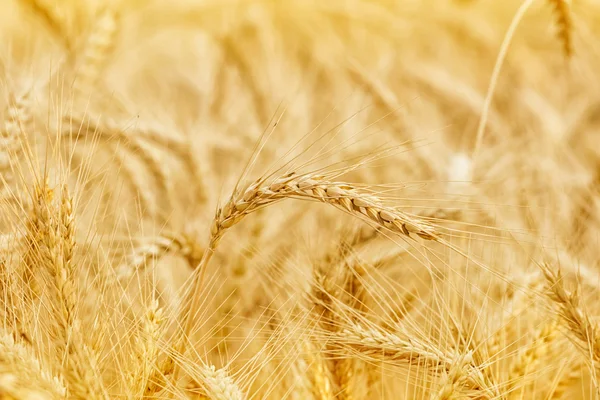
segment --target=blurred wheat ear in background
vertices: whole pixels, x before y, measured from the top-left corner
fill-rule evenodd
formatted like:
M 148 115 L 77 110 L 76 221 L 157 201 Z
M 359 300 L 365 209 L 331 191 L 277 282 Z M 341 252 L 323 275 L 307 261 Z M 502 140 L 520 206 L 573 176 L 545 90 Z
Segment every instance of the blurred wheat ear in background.
M 600 231 L 600 4 L 590 0 L 462 0 L 241 1 L 4 0 L 0 22 L 0 399 L 341 399 L 595 399 L 600 397 L 600 272 L 598 246 Z

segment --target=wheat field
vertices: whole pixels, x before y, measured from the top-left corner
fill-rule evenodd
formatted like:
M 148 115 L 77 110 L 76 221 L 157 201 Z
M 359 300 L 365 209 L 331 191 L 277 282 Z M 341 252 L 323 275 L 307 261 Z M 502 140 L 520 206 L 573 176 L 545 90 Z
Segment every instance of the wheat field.
M 0 16 L 0 399 L 344 399 L 600 399 L 600 2 L 586 0 L 2 0 Z

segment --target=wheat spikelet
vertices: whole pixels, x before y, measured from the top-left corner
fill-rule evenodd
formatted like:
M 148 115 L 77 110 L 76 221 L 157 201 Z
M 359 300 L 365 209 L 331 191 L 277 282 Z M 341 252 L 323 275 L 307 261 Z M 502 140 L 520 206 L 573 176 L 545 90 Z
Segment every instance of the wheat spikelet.
M 393 332 L 387 332 L 375 326 L 365 326 L 350 322 L 339 334 L 333 334 L 331 338 L 336 345 L 351 349 L 368 359 L 381 360 L 388 362 L 402 362 L 421 367 L 427 367 L 432 374 L 446 371 L 452 387 L 461 380 L 468 389 L 475 390 L 481 395 L 493 398 L 498 395 L 498 389 L 490 385 L 479 366 L 473 364 L 472 357 L 460 354 L 456 349 L 443 349 L 398 328 Z M 457 363 L 464 363 L 463 367 L 456 369 Z M 443 395 L 447 391 L 443 389 L 439 394 Z
M 347 356 L 340 359 L 333 359 L 333 373 L 339 388 L 338 398 L 348 400 L 352 400 L 356 398 L 356 393 L 360 391 L 358 387 L 361 375 L 364 371 L 365 366 L 361 364 L 361 360 L 353 359 L 355 358 Z M 356 275 L 355 269 L 351 268 L 345 268 L 348 273 L 347 285 L 344 291 L 350 307 L 359 310 L 358 304 L 361 303 L 360 298 L 361 285 Z M 367 386 L 365 395 L 368 395 L 368 384 Z
M 131 238 L 134 242 L 132 251 L 126 257 L 123 263 L 117 267 L 118 275 L 121 278 L 127 278 L 133 276 L 136 272 L 140 272 L 153 259 L 157 260 L 166 254 L 176 254 L 186 259 L 190 268 L 195 268 L 201 260 L 202 255 L 202 251 L 193 239 L 187 235 L 164 233 L 156 237 L 146 238 Z
M 93 27 L 85 43 L 83 50 L 83 54 L 77 64 L 77 73 L 74 82 L 74 89 L 76 93 L 79 93 L 87 96 L 89 92 L 94 89 L 98 82 L 107 63 L 115 44 L 115 40 L 119 27 L 119 14 L 108 6 L 95 15 Z
M 106 392 L 101 383 L 98 367 L 97 356 L 94 349 L 89 345 L 82 331 L 81 322 L 77 316 L 78 303 L 76 290 L 76 266 L 73 257 L 75 245 L 75 232 L 72 202 L 66 186 L 61 190 L 61 203 L 59 209 L 49 200 L 47 193 L 52 193 L 45 182 L 36 188 L 36 192 L 41 194 L 39 208 L 42 212 L 37 225 L 40 229 L 39 237 L 35 245 L 39 247 L 39 255 L 36 262 L 44 265 L 52 279 L 54 300 L 52 306 L 54 310 L 57 358 L 62 359 L 65 354 L 69 354 L 64 370 L 65 379 L 70 397 L 81 399 L 106 399 Z
M 276 180 L 270 184 L 258 181 L 233 196 L 225 206 L 218 210 L 215 220 L 211 228 L 210 248 L 216 246 L 226 230 L 236 224 L 247 215 L 257 209 L 286 198 L 295 198 L 305 200 L 322 202 L 333 206 L 365 220 L 370 221 L 388 230 L 408 236 L 413 233 L 427 240 L 435 240 L 437 237 L 434 229 L 429 225 L 392 208 L 383 205 L 379 199 L 354 187 L 350 184 L 333 182 L 329 182 L 319 176 L 290 174 L 285 177 Z
M 327 332 L 336 332 L 339 326 L 339 322 L 336 318 L 333 299 L 336 295 L 337 288 L 333 280 L 332 276 L 326 276 L 320 272 L 315 268 L 311 291 L 312 305 L 311 310 L 323 330 Z M 323 359 L 321 355 L 317 354 L 312 361 L 314 362 L 315 366 L 314 380 L 315 394 L 319 394 L 322 399 L 332 399 L 334 391 L 341 398 L 345 397 L 346 388 L 343 386 L 347 371 L 341 371 L 341 364 L 344 360 L 339 359 L 327 360 Z M 312 345 L 313 351 L 320 352 L 315 343 Z M 331 348 L 327 345 L 324 350 L 328 352 Z M 334 383 L 339 387 L 334 388 Z M 337 264 L 328 264 L 334 266 Z
M 429 366 L 434 370 L 443 369 L 450 371 L 454 364 L 454 360 L 460 358 L 453 352 L 447 352 L 408 334 L 400 335 L 404 332 L 386 332 L 380 329 L 373 327 L 366 328 L 360 325 L 353 323 L 336 334 L 331 335 L 334 342 L 359 352 L 362 355 L 379 359 L 394 361 L 404 361 L 414 365 Z
M 312 310 L 324 331 L 338 332 L 343 323 L 340 316 L 345 316 L 345 310 L 341 307 L 341 303 L 353 311 L 361 313 L 365 311 L 365 289 L 362 284 L 361 280 L 366 268 L 360 260 L 354 260 L 353 253 L 354 248 L 369 242 L 376 236 L 376 231 L 369 233 L 360 230 L 347 242 L 343 242 L 337 246 L 333 255 L 329 253 L 325 256 L 322 264 L 314 267 L 312 288 L 311 289 L 313 304 Z M 332 377 L 337 387 L 336 395 L 337 399 L 354 399 L 359 391 L 360 377 L 365 372 L 362 360 L 356 359 L 350 355 L 343 354 L 330 360 L 330 368 Z M 349 319 L 356 322 L 358 318 L 351 314 Z M 332 353 L 331 345 L 326 345 L 326 351 Z M 367 386 L 363 392 L 368 392 L 369 388 Z
M 305 340 L 304 345 L 304 350 L 308 364 L 311 378 L 313 396 L 318 399 L 325 400 L 331 400 L 335 399 L 334 391 L 328 366 L 321 353 L 320 349 L 316 348 L 314 343 Z
M 136 352 L 135 369 L 130 379 L 130 395 L 136 398 L 141 398 L 152 397 L 156 392 L 157 387 L 151 384 L 151 377 L 154 372 L 153 368 L 157 363 L 160 352 L 159 341 L 162 335 L 164 318 L 163 313 L 163 309 L 159 308 L 158 301 L 154 300 L 148 307 L 141 325 L 142 325 L 135 338 L 135 348 Z
M 6 331 L 12 332 L 16 339 L 22 340 L 31 344 L 30 327 L 31 317 L 28 312 L 28 305 L 25 292 L 18 278 L 20 271 L 16 263 L 9 259 L 5 259 L 0 255 L 0 307 L 1 305 L 0 313 L 3 323 L 3 327 Z
M 32 350 L 23 344 L 16 342 L 12 336 L 3 331 L 0 335 L 0 397 L 10 399 L 64 399 L 67 392 L 62 382 L 57 378 L 51 375 L 34 355 Z
M 198 386 L 202 389 L 208 398 L 218 400 L 242 400 L 246 398 L 244 394 L 229 375 L 225 369 L 217 369 L 211 365 L 209 366 L 201 364 L 199 368 L 197 367 L 196 371 L 202 379 L 200 382 L 197 382 Z
M 597 370 L 600 365 L 600 329 L 597 323 L 593 322 L 589 315 L 581 308 L 579 295 L 577 291 L 571 292 L 565 289 L 562 275 L 560 269 L 554 271 L 549 264 L 542 264 L 540 267 L 546 279 L 547 283 L 548 296 L 555 304 L 559 310 L 559 315 L 561 319 L 566 325 L 570 334 L 576 341 L 579 347 L 587 357 L 590 357 L 593 368 Z
M 47 181 L 41 185 L 36 186 L 34 191 L 31 216 L 27 221 L 25 233 L 22 239 L 22 251 L 23 255 L 22 270 L 23 281 L 25 285 L 26 295 L 29 301 L 38 296 L 40 290 L 37 281 L 34 276 L 39 262 L 45 261 L 46 255 L 44 239 L 50 235 L 50 205 L 54 197 L 54 191 L 47 187 Z
M 461 356 L 460 357 L 446 374 L 445 382 L 434 398 L 437 400 L 447 400 L 456 397 L 456 393 L 457 387 L 461 385 L 463 381 L 468 378 L 468 372 L 465 368 L 466 365 L 472 363 L 472 355 L 468 353 Z
M 16 263 L 3 261 L 4 270 L 6 277 L 5 282 L 11 293 L 6 306 L 15 307 L 15 313 L 11 313 L 14 325 L 13 327 L 20 337 L 27 341 L 31 341 L 30 334 L 33 322 L 30 310 L 34 308 L 34 301 L 39 297 L 41 290 L 37 276 L 38 265 L 45 260 L 46 255 L 44 239 L 48 234 L 50 220 L 49 205 L 53 199 L 53 191 L 45 186 L 35 186 L 31 214 L 25 224 L 25 233 L 19 237 L 15 249 L 19 249 L 21 254 Z
M 10 94 L 8 104 L 5 113 L 6 117 L 2 122 L 0 126 L 0 185 L 5 186 L 10 184 L 14 179 L 13 175 L 16 168 L 16 164 L 22 152 L 24 144 L 24 140 L 34 132 L 34 122 L 32 92 L 32 88 L 20 94 Z

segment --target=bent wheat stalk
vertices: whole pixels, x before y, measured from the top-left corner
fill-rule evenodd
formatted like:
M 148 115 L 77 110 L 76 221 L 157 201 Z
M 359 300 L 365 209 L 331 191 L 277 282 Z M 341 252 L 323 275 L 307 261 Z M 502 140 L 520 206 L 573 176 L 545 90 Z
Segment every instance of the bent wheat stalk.
M 211 227 L 209 243 L 197 268 L 194 272 L 190 288 L 184 299 L 182 312 L 183 330 L 177 349 L 181 355 L 185 352 L 187 339 L 193 329 L 198 308 L 201 303 L 201 291 L 207 266 L 216 248 L 226 231 L 241 221 L 245 216 L 259 209 L 288 198 L 326 203 L 357 217 L 380 226 L 388 231 L 410 237 L 411 233 L 427 240 L 439 240 L 439 236 L 431 225 L 383 204 L 379 198 L 364 190 L 350 184 L 330 181 L 324 176 L 291 173 L 268 184 L 264 178 L 259 179 L 242 190 L 235 190 L 229 201 L 223 207 L 218 209 Z M 178 375 L 176 367 L 174 376 L 176 381 Z

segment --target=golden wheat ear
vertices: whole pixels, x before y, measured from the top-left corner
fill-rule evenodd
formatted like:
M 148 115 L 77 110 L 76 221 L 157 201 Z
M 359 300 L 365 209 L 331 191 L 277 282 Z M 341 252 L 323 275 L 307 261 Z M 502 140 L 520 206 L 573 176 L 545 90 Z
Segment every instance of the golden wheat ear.
M 35 355 L 33 349 L 26 344 L 15 341 L 12 335 L 0 330 L 0 398 L 5 399 L 57 399 L 64 398 L 67 391 L 61 380 L 53 375 L 40 360 Z
M 567 329 L 567 334 L 576 346 L 590 361 L 590 370 L 595 371 L 600 370 L 600 326 L 588 313 L 586 309 L 582 307 L 579 286 L 572 291 L 567 289 L 560 268 L 553 269 L 551 265 L 545 263 L 539 266 L 546 280 L 546 295 L 555 306 L 560 320 Z M 597 377 L 593 374 L 596 387 L 598 384 Z
M 574 51 L 573 46 L 573 37 L 574 25 L 572 15 L 571 0 L 547 0 L 553 8 L 556 18 L 555 22 L 558 29 L 557 35 L 562 44 L 563 50 L 566 57 L 569 58 L 573 55 Z

